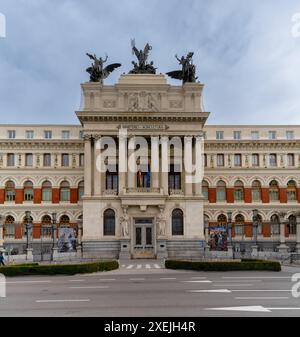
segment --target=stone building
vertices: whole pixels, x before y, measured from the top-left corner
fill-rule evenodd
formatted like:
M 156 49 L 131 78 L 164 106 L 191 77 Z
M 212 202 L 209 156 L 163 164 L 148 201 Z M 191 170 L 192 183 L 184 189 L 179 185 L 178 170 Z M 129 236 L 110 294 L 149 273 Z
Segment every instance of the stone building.
M 83 106 L 76 113 L 80 125 L 0 125 L 0 246 L 22 253 L 27 249 L 26 223 L 30 222 L 32 226 L 28 235 L 35 256 L 43 255 L 43 249 L 49 253 L 53 247 L 53 235 L 59 239 L 59 228 L 73 228 L 84 257 L 110 258 L 114 257 L 149 258 L 164 257 L 199 258 L 206 254 L 249 255 L 255 253 L 267 256 L 300 250 L 300 179 L 299 175 L 300 157 L 300 126 L 261 126 L 231 125 L 221 126 L 205 124 L 210 114 L 203 109 L 203 83 L 188 83 L 178 86 L 169 85 L 164 75 L 131 74 L 122 75 L 116 85 L 104 85 L 90 82 L 82 84 Z M 227 244 L 225 252 L 212 252 L 209 247 L 211 235 L 219 227 L 227 233 Z M 25 219 L 25 211 L 30 211 L 31 219 Z M 114 152 L 106 152 L 111 144 Z M 196 174 L 192 172 L 191 168 L 196 168 Z

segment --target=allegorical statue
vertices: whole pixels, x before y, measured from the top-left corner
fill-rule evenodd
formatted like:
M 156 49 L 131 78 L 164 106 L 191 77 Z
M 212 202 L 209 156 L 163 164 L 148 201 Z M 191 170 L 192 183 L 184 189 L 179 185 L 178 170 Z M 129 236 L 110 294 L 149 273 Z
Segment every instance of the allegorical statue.
M 179 63 L 182 67 L 182 70 L 173 71 L 166 73 L 166 74 L 172 78 L 182 80 L 183 84 L 187 82 L 196 82 L 196 81 L 198 77 L 196 77 L 196 68 L 193 62 L 192 58 L 194 53 L 193 52 L 189 52 L 186 57 L 182 56 L 180 60 L 176 54 L 175 56 Z
M 88 53 L 86 53 L 87 56 L 94 61 L 91 66 L 85 70 L 90 74 L 90 82 L 99 82 L 103 85 L 103 80 L 109 76 L 111 72 L 112 72 L 117 68 L 121 66 L 121 64 L 119 63 L 114 63 L 109 65 L 104 68 L 104 64 L 107 60 L 108 58 L 107 54 L 104 60 L 100 56 L 99 60 L 96 55 L 92 55 Z
M 134 61 L 132 61 L 132 63 L 135 67 L 128 73 L 131 74 L 154 74 L 156 73 L 156 69 L 153 65 L 153 61 L 149 62 L 151 63 L 146 63 L 149 55 L 149 51 L 153 48 L 148 44 L 150 43 L 147 43 L 143 50 L 138 50 L 135 45 L 135 39 L 131 40 L 132 49 L 132 53 L 135 54 L 138 60 L 138 63 Z

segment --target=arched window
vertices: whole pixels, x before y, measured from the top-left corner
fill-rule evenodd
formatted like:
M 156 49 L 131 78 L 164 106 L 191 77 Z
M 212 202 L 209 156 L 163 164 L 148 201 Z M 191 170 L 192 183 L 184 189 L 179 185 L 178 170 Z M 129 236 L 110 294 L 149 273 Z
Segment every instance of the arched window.
M 52 185 L 50 181 L 45 181 L 44 183 L 43 181 L 42 188 L 42 201 L 52 201 Z
M 26 181 L 24 184 L 24 201 L 33 201 L 34 199 L 34 194 L 33 183 L 30 181 Z
M 237 180 L 234 185 L 234 200 L 237 201 L 243 201 L 244 199 L 244 186 L 242 181 L 238 180 Z
M 225 201 L 226 199 L 226 183 L 224 181 L 220 180 L 221 181 L 218 181 L 216 190 L 217 200 L 218 201 Z
M 254 180 L 256 181 L 253 181 L 252 186 L 252 201 L 260 201 L 261 199 L 261 184 L 258 180 Z
M 217 219 L 218 225 L 218 226 L 222 226 L 227 225 L 227 218 L 224 214 L 220 214 Z
M 8 181 L 5 185 L 5 200 L 8 201 L 15 201 L 15 185 L 13 181 Z
M 15 238 L 15 220 L 13 216 L 9 215 L 8 215 L 5 220 L 4 225 L 4 233 L 6 238 Z
M 288 219 L 288 223 L 287 228 L 288 226 L 288 231 L 289 235 L 295 235 L 297 231 L 297 223 L 296 216 L 292 215 L 290 215 Z
M 181 209 L 174 209 L 172 213 L 172 235 L 184 235 L 184 228 L 183 213 Z
M 103 227 L 104 226 L 103 230 L 103 234 L 112 236 L 115 235 L 115 214 L 114 210 L 110 209 L 105 210 L 103 217 L 104 217 Z
M 207 181 L 203 180 L 202 183 L 202 193 L 206 201 L 207 199 L 208 201 L 208 190 L 209 186 Z
M 235 225 L 234 223 L 235 234 L 236 236 L 240 236 L 244 235 L 244 231 L 245 221 L 244 216 L 240 214 L 238 214 L 235 218 Z
M 296 182 L 294 180 L 290 180 L 287 184 L 287 200 L 289 201 L 293 201 L 297 200 L 297 189 Z
M 279 217 L 275 214 L 271 216 L 271 231 L 272 235 L 279 235 L 280 233 L 280 222 Z
M 81 181 L 78 185 L 78 200 L 82 200 L 82 196 L 84 195 L 84 181 Z
M 63 181 L 60 185 L 60 201 L 70 201 L 70 186 L 68 182 L 67 181 Z
M 59 226 L 62 227 L 69 227 L 70 225 L 70 220 L 68 216 L 67 215 L 63 215 L 60 217 Z
M 279 200 L 279 189 L 278 184 L 276 180 L 272 180 L 269 185 L 269 198 L 271 201 L 275 201 Z
M 47 238 L 51 238 L 52 234 L 52 224 L 51 217 L 49 215 L 45 215 L 42 217 L 41 232 L 42 237 Z

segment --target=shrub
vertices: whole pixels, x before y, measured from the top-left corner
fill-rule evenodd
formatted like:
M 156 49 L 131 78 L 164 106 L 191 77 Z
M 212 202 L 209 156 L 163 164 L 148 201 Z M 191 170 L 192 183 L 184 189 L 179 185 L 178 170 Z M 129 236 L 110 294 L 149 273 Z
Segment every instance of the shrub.
M 55 265 L 36 265 L 32 264 L 28 265 L 22 265 L 4 266 L 0 267 L 0 272 L 6 276 L 13 276 L 36 275 L 70 275 L 88 273 L 118 269 L 119 265 L 117 261 L 107 261 L 103 262 L 99 262 L 76 264 L 65 264 Z
M 165 267 L 169 269 L 183 269 L 187 270 L 208 271 L 244 271 L 248 270 L 265 271 L 281 271 L 281 266 L 279 262 L 272 261 L 256 260 L 250 260 L 245 261 L 234 261 L 226 262 L 228 261 L 221 262 L 223 261 L 209 262 L 201 261 L 193 262 L 189 261 L 167 260 L 165 263 Z

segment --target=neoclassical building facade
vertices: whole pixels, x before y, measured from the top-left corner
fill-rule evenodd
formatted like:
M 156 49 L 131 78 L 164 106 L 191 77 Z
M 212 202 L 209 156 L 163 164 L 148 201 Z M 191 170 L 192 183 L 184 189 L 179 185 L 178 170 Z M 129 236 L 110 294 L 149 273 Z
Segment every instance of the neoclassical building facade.
M 25 212 L 30 210 L 32 227 L 30 234 L 34 254 L 39 255 L 43 245 L 51 249 L 54 227 L 74 227 L 83 256 L 105 258 L 149 258 L 164 257 L 201 258 L 213 248 L 209 246 L 212 232 L 222 227 L 228 235 L 227 251 L 232 249 L 237 256 L 257 251 L 262 254 L 300 251 L 300 174 L 300 126 L 216 125 L 207 124 L 209 113 L 203 110 L 203 85 L 198 83 L 186 83 L 180 87 L 168 84 L 164 75 L 122 75 L 115 85 L 105 85 L 89 82 L 82 84 L 83 106 L 76 112 L 80 125 L 0 125 L 0 246 L 15 250 L 21 254 L 26 248 L 26 226 Z M 54 225 L 52 214 L 57 214 Z

